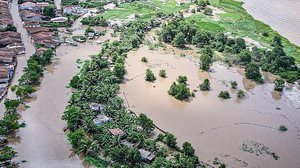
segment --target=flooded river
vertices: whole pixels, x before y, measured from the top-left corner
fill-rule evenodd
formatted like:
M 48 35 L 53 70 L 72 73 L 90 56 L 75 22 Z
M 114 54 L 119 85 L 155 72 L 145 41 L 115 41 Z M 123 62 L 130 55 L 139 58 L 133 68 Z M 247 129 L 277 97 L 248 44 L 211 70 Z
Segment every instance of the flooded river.
M 279 32 L 279 33 L 287 38 L 292 42 L 300 46 L 300 1 L 298 0 L 242 0 L 245 2 L 244 7 L 253 17 L 269 25 L 275 30 Z
M 173 133 L 178 137 L 179 143 L 186 141 L 192 142 L 200 159 L 208 163 L 212 164 L 213 159 L 217 157 L 231 167 L 298 167 L 300 164 L 300 134 L 299 130 L 300 126 L 300 115 L 299 105 L 300 91 L 294 87 L 295 91 L 285 91 L 286 93 L 280 97 L 274 96 L 272 84 L 267 84 L 249 87 L 254 84 L 240 75 L 241 70 L 234 68 L 228 68 L 219 63 L 215 63 L 212 67 L 212 72 L 208 74 L 207 73 L 199 72 L 197 62 L 193 57 L 197 56 L 197 52 L 187 51 L 181 51 L 169 46 L 166 50 L 160 49 L 157 51 L 149 50 L 147 46 L 144 46 L 137 51 L 130 52 L 126 61 L 126 68 L 128 72 L 125 83 L 121 85 L 121 95 L 125 94 L 131 109 L 139 114 L 141 112 L 147 114 L 160 127 L 165 130 Z M 168 95 L 167 90 L 180 74 L 188 76 L 188 83 L 191 90 L 195 89 L 200 90 L 196 87 L 206 78 L 210 79 L 212 91 L 206 92 L 198 91 L 190 102 L 185 102 L 179 101 Z M 270 151 L 274 152 L 281 158 L 277 161 L 267 154 L 257 156 L 253 153 L 245 152 L 242 149 L 242 144 L 246 144 L 250 142 L 261 143 L 268 147 Z M 238 81 L 238 88 L 246 91 L 246 98 L 241 100 L 236 97 L 237 90 L 230 89 L 230 81 Z M 146 82 L 144 78 L 146 68 L 151 68 L 158 78 L 154 83 Z M 221 90 L 228 90 L 232 98 L 228 100 L 222 100 L 217 97 Z M 167 74 L 167 78 L 162 78 L 158 76 L 159 69 L 165 69 Z M 284 125 L 289 128 L 287 132 L 281 132 L 277 130 L 280 125 Z M 146 64 L 141 62 L 141 57 L 145 57 L 150 61 Z M 184 53 L 187 57 L 181 57 Z M 259 148 L 254 145 L 254 149 Z

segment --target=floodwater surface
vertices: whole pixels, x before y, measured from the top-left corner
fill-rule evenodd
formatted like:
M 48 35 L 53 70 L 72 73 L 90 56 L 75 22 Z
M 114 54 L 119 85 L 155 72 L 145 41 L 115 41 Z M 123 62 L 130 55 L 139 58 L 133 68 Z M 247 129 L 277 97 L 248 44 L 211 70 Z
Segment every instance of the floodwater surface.
M 165 49 L 149 50 L 147 46 L 143 46 L 136 51 L 129 52 L 126 62 L 127 75 L 125 77 L 125 83 L 121 85 L 121 90 L 120 95 L 127 99 L 129 108 L 137 113 L 144 113 L 150 117 L 161 129 L 174 133 L 178 138 L 179 145 L 187 140 L 192 143 L 200 159 L 208 163 L 212 164 L 213 159 L 217 157 L 231 167 L 298 167 L 300 164 L 300 134 L 299 136 L 300 120 L 299 101 L 300 95 L 299 90 L 295 87 L 291 90 L 286 90 L 284 94 L 277 99 L 273 99 L 273 85 L 269 83 L 257 86 L 250 81 L 241 76 L 242 71 L 237 68 L 228 68 L 220 63 L 215 63 L 212 67 L 212 72 L 208 73 L 200 72 L 198 68 L 197 53 L 190 50 L 185 50 L 181 51 L 170 46 Z M 191 90 L 198 89 L 194 97 L 188 102 L 176 100 L 166 92 L 179 75 L 186 75 L 188 78 L 188 84 Z M 269 154 L 263 153 L 258 156 L 254 153 L 246 152 L 242 150 L 242 145 L 250 142 L 261 143 L 270 149 L 270 151 L 275 153 L 280 157 L 277 161 Z M 237 91 L 230 88 L 230 81 L 238 81 L 238 89 L 246 90 L 246 97 L 242 99 L 238 99 L 236 95 Z M 199 91 L 198 86 L 207 77 L 211 83 L 211 90 L 207 92 L 203 92 Z M 158 79 L 154 82 L 146 82 L 144 78 L 146 68 L 150 68 Z M 226 90 L 230 92 L 232 98 L 228 100 L 223 100 L 217 97 L 221 90 Z M 162 78 L 158 76 L 159 69 L 165 69 L 167 74 L 167 78 Z M 277 129 L 280 125 L 285 125 L 289 130 L 285 132 L 281 132 Z M 146 57 L 149 62 L 145 63 L 140 61 L 142 57 Z M 257 150 L 258 146 L 252 148 Z M 186 57 L 182 57 L 184 53 Z
M 292 42 L 299 46 L 300 46 L 300 0 L 242 0 L 246 3 L 243 6 L 253 17 L 271 26 L 275 30 L 279 32 L 279 33 L 287 38 Z

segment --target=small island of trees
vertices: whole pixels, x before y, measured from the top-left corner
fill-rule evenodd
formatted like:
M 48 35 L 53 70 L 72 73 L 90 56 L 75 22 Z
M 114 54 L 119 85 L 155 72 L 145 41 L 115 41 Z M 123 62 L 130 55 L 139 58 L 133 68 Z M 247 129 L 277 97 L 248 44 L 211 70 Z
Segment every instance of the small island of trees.
M 192 92 L 191 94 L 190 90 L 187 85 L 187 80 L 188 80 L 186 76 L 179 76 L 177 79 L 177 83 L 175 82 L 172 84 L 168 92 L 168 93 L 174 97 L 179 100 L 187 100 L 191 95 L 192 97 Z

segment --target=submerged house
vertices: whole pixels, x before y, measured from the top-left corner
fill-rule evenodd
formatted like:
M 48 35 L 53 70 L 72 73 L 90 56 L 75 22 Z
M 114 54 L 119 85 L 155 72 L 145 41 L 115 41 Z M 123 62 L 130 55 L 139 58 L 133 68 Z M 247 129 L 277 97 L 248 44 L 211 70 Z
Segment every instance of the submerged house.
M 153 160 L 155 157 L 156 156 L 152 153 L 144 149 L 139 149 L 139 151 L 141 155 L 141 160 L 146 161 L 144 162 L 149 162 L 153 161 Z
M 96 126 L 99 126 L 105 123 L 110 121 L 111 119 L 110 118 L 103 114 L 101 114 L 97 115 L 97 116 L 93 121 Z
M 92 103 L 89 105 L 91 110 L 96 111 L 102 112 L 103 111 L 105 106 L 102 104 L 94 103 Z
M 113 129 L 109 129 L 109 132 L 114 136 L 120 136 L 121 138 L 125 136 L 125 133 L 119 128 L 115 128 Z

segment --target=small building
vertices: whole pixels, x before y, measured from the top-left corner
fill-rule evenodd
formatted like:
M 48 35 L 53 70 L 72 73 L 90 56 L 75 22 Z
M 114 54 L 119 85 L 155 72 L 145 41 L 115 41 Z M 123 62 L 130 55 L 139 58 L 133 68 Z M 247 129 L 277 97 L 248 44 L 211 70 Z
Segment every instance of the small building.
M 116 128 L 114 129 L 109 129 L 109 132 L 114 136 L 119 136 L 124 137 L 125 135 L 125 134 L 120 128 Z
M 87 9 L 83 9 L 81 6 L 77 5 L 72 5 L 68 6 L 64 6 L 63 9 L 63 13 L 65 14 L 72 15 L 76 15 L 81 16 L 88 12 L 88 11 Z
M 8 141 L 6 137 L 2 136 L 0 136 L 0 146 L 5 145 Z
M 43 11 L 44 8 L 50 5 L 49 4 L 48 2 L 37 2 L 36 5 L 38 7 Z
M 91 110 L 96 111 L 102 112 L 103 111 L 105 106 L 102 104 L 94 103 L 92 103 L 89 105 Z
M 0 83 L 8 83 L 10 79 L 13 75 L 14 68 L 9 66 L 2 65 L 1 67 L 0 65 Z
M 88 33 L 88 38 L 90 39 L 94 39 L 95 35 L 95 33 L 91 32 Z
M 146 161 L 144 162 L 149 162 L 153 161 L 153 160 L 155 157 L 156 156 L 152 153 L 144 149 L 139 149 L 139 151 L 141 155 L 141 160 Z
M 69 20 L 67 19 L 69 18 L 64 17 L 55 17 L 57 18 L 53 18 L 49 21 L 52 22 L 59 23 L 63 23 Z
M 25 2 L 19 5 L 19 7 L 20 10 L 29 10 L 35 12 L 41 12 L 41 8 L 37 6 L 37 4 L 33 2 Z
M 5 93 L 7 91 L 8 85 L 7 83 L 3 83 L 1 84 L 0 82 L 0 94 L 1 96 L 1 93 Z M 0 98 L 1 98 L 2 97 L 0 97 Z M 1 141 L 1 140 L 0 139 L 0 141 Z
M 121 144 L 126 146 L 130 148 L 132 148 L 136 145 L 132 143 L 127 141 L 128 140 L 123 140 L 122 139 Z
M 99 126 L 111 120 L 110 118 L 103 114 L 101 114 L 97 115 L 97 116 L 93 121 L 96 126 Z

